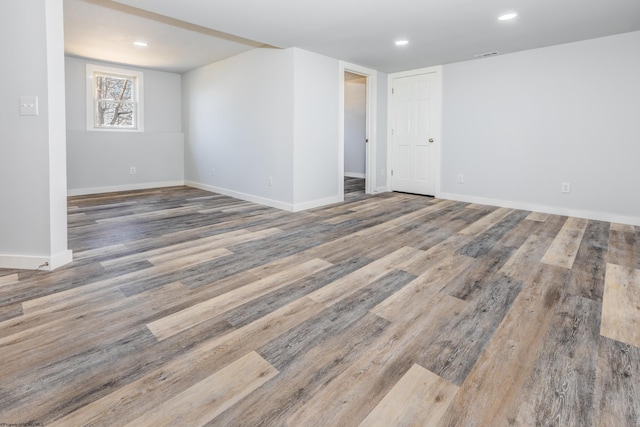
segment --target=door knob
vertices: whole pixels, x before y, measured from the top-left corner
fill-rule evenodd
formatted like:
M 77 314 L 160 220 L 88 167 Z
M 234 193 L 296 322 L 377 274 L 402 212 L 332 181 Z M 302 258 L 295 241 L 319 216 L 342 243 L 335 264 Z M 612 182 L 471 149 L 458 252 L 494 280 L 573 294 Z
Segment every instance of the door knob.
M 428 142 L 429 140 L 429 143 L 433 143 L 434 141 L 434 139 L 433 138 L 429 138 Z

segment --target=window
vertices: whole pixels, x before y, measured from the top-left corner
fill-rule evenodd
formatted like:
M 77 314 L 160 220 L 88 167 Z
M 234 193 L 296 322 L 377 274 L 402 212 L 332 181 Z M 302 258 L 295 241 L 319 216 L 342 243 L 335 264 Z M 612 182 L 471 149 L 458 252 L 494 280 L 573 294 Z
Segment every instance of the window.
M 143 104 L 142 99 L 143 79 L 142 73 L 130 70 L 103 67 L 87 64 L 87 130 L 120 130 L 143 131 Z

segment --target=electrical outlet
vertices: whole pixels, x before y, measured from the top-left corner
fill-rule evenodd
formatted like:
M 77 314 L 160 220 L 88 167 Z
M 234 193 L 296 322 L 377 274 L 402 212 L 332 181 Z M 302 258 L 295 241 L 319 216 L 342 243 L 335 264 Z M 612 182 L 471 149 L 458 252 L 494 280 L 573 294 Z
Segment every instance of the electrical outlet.
M 563 182 L 561 186 L 561 192 L 565 194 L 567 194 L 571 193 L 571 184 L 566 182 Z
M 38 96 L 20 96 L 19 101 L 20 101 L 19 110 L 21 116 L 27 116 L 31 115 L 36 116 L 38 115 Z
M 464 175 L 460 174 L 457 177 L 457 183 L 460 184 L 464 184 Z
M 271 186 L 273 186 L 273 178 L 271 177 L 269 177 L 268 181 L 268 185 Z
M 135 175 L 137 173 L 136 168 L 137 167 L 130 167 L 130 173 L 131 175 Z

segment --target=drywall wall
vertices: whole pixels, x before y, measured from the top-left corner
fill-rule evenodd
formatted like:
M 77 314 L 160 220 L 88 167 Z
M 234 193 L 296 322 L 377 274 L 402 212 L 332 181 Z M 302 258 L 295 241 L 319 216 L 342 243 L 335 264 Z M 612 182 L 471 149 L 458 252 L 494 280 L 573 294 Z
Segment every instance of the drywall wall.
M 388 75 L 380 72 L 377 73 L 377 107 L 376 143 L 376 186 L 375 191 L 378 192 L 388 191 L 387 176 L 388 172 L 387 163 L 387 154 L 388 150 L 387 143 L 388 109 Z
M 516 53 L 485 59 L 445 65 L 443 73 L 442 197 L 583 216 L 593 218 L 640 224 L 640 202 L 637 197 L 640 178 L 640 78 L 640 31 Z M 560 193 L 563 181 L 571 184 L 571 194 Z M 464 175 L 464 184 L 457 184 L 457 175 Z
M 177 74 L 68 57 L 65 60 L 66 69 L 68 190 L 71 195 L 183 184 L 184 179 L 184 136 L 182 132 L 182 116 L 181 75 Z M 86 63 L 144 72 L 144 131 L 88 131 L 86 123 Z M 136 167 L 136 175 L 130 174 L 130 167 Z
M 339 61 L 334 59 L 293 47 L 294 67 L 294 84 L 293 147 L 294 153 L 293 162 L 294 210 L 300 210 L 340 201 L 338 174 L 339 166 Z
M 296 48 L 284 49 L 256 49 L 184 74 L 183 79 L 183 109 L 185 136 L 185 179 L 188 185 L 292 211 L 304 209 L 338 201 L 338 61 Z
M 185 140 L 185 179 L 189 185 L 285 209 L 293 209 L 293 49 L 255 49 L 247 52 L 183 74 L 183 109 Z
M 66 201 L 66 183 L 64 171 L 65 136 L 64 97 L 63 61 L 62 0 L 26 0 L 18 2 L 0 2 L 0 50 L 3 54 L 3 66 L 0 71 L 0 111 L 0 197 L 2 204 L 0 211 L 0 268 L 35 268 L 48 261 L 50 270 L 71 261 L 71 253 L 67 248 Z M 20 96 L 38 96 L 38 115 L 19 115 Z
M 364 178 L 366 170 L 366 95 L 366 78 L 363 77 L 359 79 L 345 79 L 344 130 L 345 133 L 344 138 L 344 170 L 346 176 L 359 177 Z
M 62 1 L 45 1 L 47 53 L 47 83 L 49 96 L 47 101 L 49 137 L 49 181 L 50 243 L 51 263 L 55 268 L 71 261 L 72 254 L 68 250 L 67 227 L 67 190 L 66 135 L 65 93 L 64 32 L 64 21 Z

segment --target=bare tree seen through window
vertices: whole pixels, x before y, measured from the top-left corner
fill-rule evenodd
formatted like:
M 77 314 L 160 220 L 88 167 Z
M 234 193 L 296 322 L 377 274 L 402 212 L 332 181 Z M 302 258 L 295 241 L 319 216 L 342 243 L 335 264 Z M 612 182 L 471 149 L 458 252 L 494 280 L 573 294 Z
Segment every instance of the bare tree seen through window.
M 118 128 L 136 128 L 135 117 L 136 110 L 135 93 L 135 77 L 120 76 L 96 73 L 94 77 L 95 85 L 95 100 L 96 104 L 95 113 L 96 114 L 95 123 L 95 127 Z

